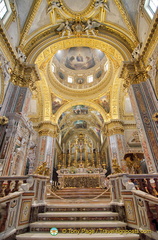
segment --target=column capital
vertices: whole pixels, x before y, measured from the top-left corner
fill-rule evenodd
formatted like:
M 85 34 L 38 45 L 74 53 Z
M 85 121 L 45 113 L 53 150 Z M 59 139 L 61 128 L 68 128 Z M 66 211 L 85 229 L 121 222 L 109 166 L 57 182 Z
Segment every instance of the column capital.
M 53 123 L 50 121 L 43 121 L 45 122 L 40 122 L 38 126 L 38 132 L 40 136 L 50 136 L 54 138 L 58 136 L 59 130 L 58 125 L 54 123 Z
M 107 125 L 107 135 L 109 136 L 117 134 L 124 134 L 124 129 L 123 122 L 117 119 L 115 120 L 111 120 Z
M 144 61 L 143 63 L 142 59 L 137 60 L 139 61 L 135 60 L 127 62 L 124 62 L 124 64 L 122 70 L 119 77 L 124 79 L 124 85 L 123 83 L 124 88 L 127 88 L 131 86 L 129 85 L 136 84 L 140 84 L 141 82 L 145 82 L 149 77 L 148 72 L 150 71 L 151 67 L 152 66 L 145 66 Z
M 17 85 L 21 87 L 28 87 L 32 90 L 34 90 L 36 89 L 35 84 L 35 82 L 40 80 L 40 76 L 37 68 L 35 64 L 28 64 L 25 62 L 20 62 L 20 60 L 16 60 L 15 63 L 15 65 L 13 71 L 11 73 L 11 82 L 15 85 Z

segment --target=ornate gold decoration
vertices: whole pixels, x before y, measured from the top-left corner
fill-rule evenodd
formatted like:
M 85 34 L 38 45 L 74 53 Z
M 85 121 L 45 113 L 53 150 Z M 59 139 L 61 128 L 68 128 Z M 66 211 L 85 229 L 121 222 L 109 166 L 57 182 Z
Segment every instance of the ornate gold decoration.
M 128 168 L 130 174 L 131 173 L 136 174 L 141 173 L 141 160 L 143 160 L 139 158 L 137 154 L 133 154 L 131 155 L 126 157 L 125 160 L 126 164 Z
M 157 44 L 158 34 L 158 17 L 154 19 L 156 20 L 155 21 L 151 30 L 151 31 L 148 36 L 149 36 L 147 40 L 144 48 L 142 53 L 142 57 L 145 63 L 147 64 L 149 58 L 152 54 Z
M 14 82 L 12 83 L 21 87 L 31 87 L 29 88 L 33 91 L 36 90 L 35 83 L 35 82 L 40 80 L 40 77 L 38 72 L 35 66 L 35 64 L 32 64 L 22 63 L 18 60 L 16 60 L 15 66 L 11 74 L 11 81 Z
M 48 121 L 46 122 L 41 122 L 38 126 L 38 131 L 40 136 L 50 136 L 54 138 L 56 138 L 58 135 L 59 130 L 57 125 L 52 123 L 53 122 Z
M 123 172 L 117 162 L 117 159 L 112 159 L 112 167 L 114 171 L 113 174 L 122 173 L 123 173 Z
M 153 114 L 152 119 L 156 122 L 158 123 L 158 112 L 157 112 Z
M 72 20 L 67 20 L 61 23 L 56 30 L 58 31 L 60 36 L 63 37 L 67 36 L 69 39 L 72 35 L 76 35 L 74 36 L 79 37 L 85 34 L 89 37 L 90 35 L 97 36 L 95 35 L 99 32 L 96 30 L 100 25 L 101 27 L 101 23 L 97 22 L 96 20 L 92 20 L 88 19 L 89 20 L 77 18 Z
M 50 170 L 47 166 L 47 164 L 48 163 L 44 162 L 39 166 L 38 166 L 34 173 L 35 174 L 47 176 L 50 176 Z
M 145 81 L 149 78 L 148 72 L 149 72 L 151 68 L 151 66 L 147 65 L 149 66 L 145 67 L 143 62 L 141 58 L 139 61 L 127 62 L 125 62 L 123 67 L 122 72 L 120 77 L 124 78 L 124 85 L 123 83 L 124 88 L 128 88 L 130 85 L 134 84 L 138 84 Z
M 111 120 L 111 122 L 107 124 L 108 128 L 107 135 L 109 136 L 117 134 L 124 134 L 124 129 L 123 122 L 119 120 Z
M 8 118 L 4 116 L 0 116 L 0 125 L 4 125 L 8 124 L 9 120 Z
M 30 29 L 31 25 L 32 24 L 38 9 L 42 1 L 43 0 L 35 0 L 32 5 L 31 9 L 29 13 L 26 21 L 21 34 L 20 46 L 24 46 L 25 40 L 28 33 Z

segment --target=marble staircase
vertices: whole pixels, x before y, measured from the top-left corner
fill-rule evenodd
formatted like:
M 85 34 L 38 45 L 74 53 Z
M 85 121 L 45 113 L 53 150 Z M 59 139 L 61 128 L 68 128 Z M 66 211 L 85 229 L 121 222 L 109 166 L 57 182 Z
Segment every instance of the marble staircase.
M 47 200 L 46 208 L 44 213 L 38 213 L 38 221 L 30 223 L 30 232 L 22 234 L 16 236 L 16 240 L 46 240 L 54 238 L 55 239 L 62 240 L 66 239 L 81 240 L 89 239 L 100 240 L 106 239 L 107 240 L 113 239 L 118 240 L 124 239 L 129 240 L 134 240 L 139 239 L 139 235 L 131 233 L 129 234 L 122 233 L 126 230 L 126 223 L 119 220 L 119 216 L 118 213 L 112 211 L 109 198 L 103 199 L 97 199 L 93 200 L 89 198 L 83 198 L 84 194 L 83 194 L 82 198 L 75 199 L 71 193 L 71 198 L 65 199 L 51 199 Z M 58 229 L 58 233 L 55 237 L 50 234 L 50 229 L 54 227 Z M 65 188 L 65 194 L 64 196 L 68 195 L 69 190 Z M 82 192 L 86 193 L 87 189 L 85 191 L 82 188 Z M 81 190 L 77 189 L 78 192 L 81 192 Z
M 105 191 L 105 189 L 97 188 L 65 188 L 67 189 L 56 190 L 55 193 L 57 195 L 50 194 L 52 195 L 48 196 L 48 199 L 57 199 L 57 196 L 61 197 L 59 198 L 70 199 L 92 199 L 98 197 L 100 199 L 110 199 L 110 193 L 109 191 Z

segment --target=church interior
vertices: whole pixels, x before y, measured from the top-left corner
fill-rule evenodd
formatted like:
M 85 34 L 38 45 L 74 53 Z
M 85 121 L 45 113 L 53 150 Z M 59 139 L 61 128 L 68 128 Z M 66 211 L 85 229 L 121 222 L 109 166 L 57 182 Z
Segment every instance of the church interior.
M 158 240 L 158 0 L 24 0 L 0 0 L 0 240 L 48 240 L 54 238 L 61 240 L 68 239 L 78 240 L 97 239 Z

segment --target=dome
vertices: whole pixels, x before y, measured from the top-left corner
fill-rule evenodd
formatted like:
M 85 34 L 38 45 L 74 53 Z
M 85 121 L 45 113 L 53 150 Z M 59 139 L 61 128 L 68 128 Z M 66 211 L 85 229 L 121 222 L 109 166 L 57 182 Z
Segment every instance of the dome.
M 52 71 L 57 80 L 68 87 L 73 88 L 79 89 L 80 88 L 87 88 L 95 85 L 101 81 L 101 80 L 105 75 L 108 69 L 108 60 L 106 56 L 101 50 L 97 49 L 93 49 L 89 47 L 73 47 L 63 50 L 59 50 L 54 56 L 52 60 Z

